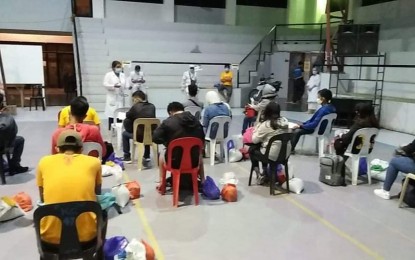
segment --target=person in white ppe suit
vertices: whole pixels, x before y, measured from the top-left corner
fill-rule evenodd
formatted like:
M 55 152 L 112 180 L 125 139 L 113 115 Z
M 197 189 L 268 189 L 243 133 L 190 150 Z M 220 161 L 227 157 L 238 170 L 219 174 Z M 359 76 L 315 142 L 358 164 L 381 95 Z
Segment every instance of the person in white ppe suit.
M 317 68 L 313 66 L 312 73 L 306 85 L 308 92 L 308 113 L 313 113 L 317 110 L 318 106 L 317 100 L 318 98 L 318 93 L 320 89 L 320 85 L 321 81 L 319 73 Z
M 103 85 L 107 91 L 106 97 L 105 112 L 105 116 L 108 117 L 109 123 L 109 131 L 111 128 L 111 126 L 114 121 L 114 113 L 116 109 L 124 106 L 124 95 L 126 82 L 124 73 L 122 71 L 122 66 L 121 62 L 117 61 L 112 61 L 112 70 L 106 74 L 103 81 Z
M 144 74 L 141 70 L 141 66 L 137 65 L 135 66 L 135 70 L 130 73 L 130 88 L 129 88 L 131 91 L 133 93 L 139 90 L 145 93 L 145 88 L 143 84 L 146 82 L 144 78 Z
M 189 70 L 184 72 L 183 74 L 181 88 L 182 91 L 187 94 L 188 92 L 188 86 L 191 85 L 197 85 L 197 74 L 195 70 L 195 65 L 189 65 Z

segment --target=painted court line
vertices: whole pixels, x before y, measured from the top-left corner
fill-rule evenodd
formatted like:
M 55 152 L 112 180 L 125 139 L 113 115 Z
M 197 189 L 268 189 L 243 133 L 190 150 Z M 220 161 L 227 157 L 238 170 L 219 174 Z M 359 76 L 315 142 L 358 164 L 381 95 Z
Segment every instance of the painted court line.
M 140 200 L 138 199 L 137 199 L 133 201 L 134 206 L 138 215 L 144 230 L 147 235 L 149 242 L 152 246 L 155 252 L 157 259 L 158 260 L 165 260 L 164 255 L 161 250 L 151 227 L 145 214 L 144 210 L 141 206 Z M 124 178 L 126 182 L 129 182 L 130 180 L 128 173 L 124 171 L 125 174 L 123 174 Z
M 298 201 L 288 195 L 277 195 L 282 197 L 289 202 L 295 206 L 300 209 L 309 216 L 313 218 L 325 226 L 339 236 L 345 239 L 370 256 L 376 259 L 383 259 L 383 257 L 350 235 L 343 231 L 327 220 Z M 237 164 L 235 166 L 246 172 L 249 174 L 248 170 Z

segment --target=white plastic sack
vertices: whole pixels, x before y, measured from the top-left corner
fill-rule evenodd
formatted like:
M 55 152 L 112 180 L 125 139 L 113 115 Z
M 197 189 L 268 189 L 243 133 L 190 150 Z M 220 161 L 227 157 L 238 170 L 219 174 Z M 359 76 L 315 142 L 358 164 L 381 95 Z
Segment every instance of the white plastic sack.
M 123 180 L 123 173 L 122 168 L 118 165 L 117 164 L 113 166 L 111 171 L 115 178 L 116 183 L 117 185 L 121 185 L 124 181 Z
M 112 175 L 111 168 L 113 167 L 106 165 L 102 165 L 102 177 L 106 177 Z
M 373 171 L 372 169 L 371 174 L 371 178 L 384 182 L 386 177 L 386 170 L 384 171 L 378 172 L 380 171 Z
M 11 220 L 19 217 L 25 215 L 24 211 L 22 210 L 14 200 L 9 197 L 2 197 L 0 200 L 0 222 Z
M 229 150 L 229 162 L 238 162 L 242 160 L 243 156 L 241 152 L 240 151 L 235 149 L 235 148 Z
M 376 165 L 377 165 L 383 168 L 383 169 L 387 169 L 389 167 L 389 163 L 386 161 L 384 161 L 379 159 L 376 159 L 372 160 L 370 164 L 371 166 Z
M 289 185 L 290 191 L 296 193 L 296 194 L 300 194 L 304 189 L 304 184 L 303 180 L 302 180 L 298 178 L 293 178 L 289 180 Z M 287 188 L 287 182 L 284 182 L 282 186 L 285 188 Z
M 115 197 L 116 199 L 116 203 L 121 207 L 125 207 L 128 203 L 130 198 L 130 194 L 128 189 L 124 186 L 126 185 L 119 185 L 112 188 L 112 193 Z
M 237 180 L 236 176 L 234 172 L 228 172 L 224 173 L 222 180 L 221 178 L 220 180 L 220 184 L 224 185 L 229 184 L 237 185 L 238 183 L 238 178 Z
M 140 241 L 139 242 L 136 238 L 132 239 L 125 249 L 127 255 L 126 259 L 129 260 L 146 260 L 146 252 L 144 244 Z
M 237 134 L 239 135 L 232 135 L 232 139 L 234 143 L 235 148 L 238 150 L 243 147 L 243 138 L 242 134 Z

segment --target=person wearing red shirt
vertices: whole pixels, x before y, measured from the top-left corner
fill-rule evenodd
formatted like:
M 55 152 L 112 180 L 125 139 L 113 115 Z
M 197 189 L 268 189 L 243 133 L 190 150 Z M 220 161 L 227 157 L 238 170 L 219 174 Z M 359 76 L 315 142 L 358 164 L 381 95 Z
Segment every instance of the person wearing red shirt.
M 71 129 L 74 130 L 80 134 L 83 142 L 94 142 L 99 143 L 102 147 L 102 154 L 104 158 L 106 154 L 106 146 L 104 142 L 99 128 L 95 125 L 83 124 L 83 120 L 85 119 L 87 112 L 89 108 L 89 104 L 83 98 L 77 97 L 71 101 L 70 108 L 70 124 L 64 128 L 60 128 L 56 129 L 52 136 L 52 141 L 51 154 L 57 154 L 56 148 L 57 144 L 57 139 L 61 132 L 67 129 Z

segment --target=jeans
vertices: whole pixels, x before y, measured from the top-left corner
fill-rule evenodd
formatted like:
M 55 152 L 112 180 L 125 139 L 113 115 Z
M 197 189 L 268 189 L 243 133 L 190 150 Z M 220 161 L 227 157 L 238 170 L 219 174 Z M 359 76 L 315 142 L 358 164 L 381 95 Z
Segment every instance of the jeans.
M 242 134 L 244 134 L 247 128 L 254 124 L 256 120 L 256 117 L 251 118 L 245 117 L 244 117 L 242 129 Z
M 125 158 L 131 157 L 130 150 L 130 139 L 133 139 L 133 133 L 130 133 L 126 131 L 125 130 L 122 134 L 122 143 L 123 147 L 124 157 Z M 143 158 L 144 157 L 146 159 L 150 158 L 150 145 L 145 145 L 144 154 Z
M 225 98 L 227 103 L 229 103 L 230 100 L 232 95 L 232 86 L 228 86 L 220 85 L 219 89 L 218 87 L 218 92 Z M 224 92 L 226 91 L 226 96 Z
M 13 169 L 18 167 L 20 166 L 21 158 L 24 148 L 25 139 L 21 136 L 16 136 L 13 146 L 13 150 L 12 159 L 11 157 L 9 168 Z
M 399 172 L 410 173 L 415 172 L 415 162 L 412 158 L 408 157 L 400 156 L 396 156 L 398 157 L 394 157 L 389 163 L 389 166 L 387 170 L 385 181 L 383 187 L 384 191 L 390 191 L 391 187 L 396 179 Z
M 303 129 L 299 128 L 295 130 L 294 129 L 293 136 L 291 141 L 292 147 L 292 151 L 294 151 L 297 144 L 299 140 L 302 135 L 312 134 L 314 131 L 315 130 Z

